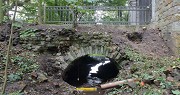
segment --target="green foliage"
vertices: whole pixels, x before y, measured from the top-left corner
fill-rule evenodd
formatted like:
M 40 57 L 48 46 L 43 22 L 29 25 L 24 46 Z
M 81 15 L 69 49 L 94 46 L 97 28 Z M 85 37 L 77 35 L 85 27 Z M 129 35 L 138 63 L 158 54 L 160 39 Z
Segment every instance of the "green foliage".
M 34 60 L 27 58 L 19 56 L 14 56 L 16 57 L 12 57 L 11 61 L 16 65 L 19 67 L 18 70 L 19 73 L 27 73 L 31 72 L 36 69 L 37 69 L 38 66 Z
M 136 52 L 130 48 L 126 48 L 125 50 L 126 56 L 127 56 L 129 60 L 136 62 L 140 62 L 140 63 L 145 61 L 146 60 L 145 56 L 142 56 L 144 55 L 137 53 L 139 52 Z
M 25 95 L 19 91 L 16 91 L 11 93 L 5 94 L 2 95 Z M 1 93 L 1 92 L 0 91 L 0 93 Z
M 22 23 L 18 22 L 15 22 L 11 25 L 14 27 L 22 28 L 20 27 L 22 27 Z
M 117 94 L 122 92 L 122 90 L 114 88 L 108 93 L 106 94 L 109 95 L 117 95 Z
M 126 4 L 127 0 L 107 0 L 107 2 L 104 2 L 105 5 L 110 6 L 124 6 Z
M 13 82 L 16 81 L 20 80 L 21 78 L 21 74 L 17 73 L 13 73 L 9 75 L 8 76 L 9 81 Z
M 33 29 L 26 29 L 28 30 L 24 30 L 20 32 L 20 38 L 25 40 L 26 39 L 33 37 L 35 37 L 35 31 L 37 30 Z
M 131 64 L 128 70 L 126 68 L 124 71 L 124 69 L 120 71 L 119 78 L 116 80 L 120 80 L 134 77 L 137 78 L 144 80 L 152 80 L 157 82 L 159 86 L 155 86 L 154 88 L 154 84 L 146 84 L 143 87 L 139 85 L 135 88 L 133 90 L 131 93 L 135 93 L 132 95 L 162 95 L 163 91 L 167 89 L 173 88 L 175 83 L 170 81 L 167 81 L 167 77 L 164 73 L 164 71 L 167 71 L 167 68 L 172 67 L 176 67 L 180 66 L 180 64 L 179 59 L 175 59 L 167 57 L 155 58 L 141 54 L 135 51 L 130 48 L 127 48 L 125 51 L 125 56 L 131 63 Z M 121 94 L 125 92 L 125 90 L 122 90 L 122 85 L 119 89 L 110 91 L 108 95 L 119 95 Z M 179 91 L 178 90 L 172 90 L 172 92 L 174 95 L 179 95 Z M 129 86 L 127 89 L 131 89 Z M 121 91 L 122 93 L 120 93 Z M 174 93 L 173 92 L 174 91 Z
M 143 93 L 143 95 L 162 95 L 162 93 L 156 91 L 156 93 L 154 90 L 150 89 L 148 91 Z
M 3 5 L 2 2 L 4 1 L 0 0 L 0 25 L 2 22 L 4 17 L 3 12 L 3 8 L 2 10 Z
M 37 69 L 38 67 L 38 66 L 35 61 L 35 60 L 28 58 L 20 56 L 13 56 L 11 59 L 11 61 L 13 64 L 11 68 L 13 68 L 11 69 L 15 68 L 12 73 L 8 75 L 8 80 L 11 82 L 17 81 L 22 79 L 23 74 L 29 73 Z
M 180 95 L 180 90 L 172 90 L 172 93 L 175 95 Z
M 88 11 L 84 12 L 84 10 L 79 6 L 92 6 L 97 5 L 97 6 L 101 5 L 110 6 L 123 6 L 125 5 L 127 0 L 96 0 L 45 0 L 39 5 L 46 4 L 48 6 L 70 6 L 72 8 L 77 8 L 78 12 L 81 14 L 89 13 Z M 38 10 L 38 1 L 36 0 L 32 0 L 30 1 L 24 1 L 26 2 L 19 1 L 19 5 L 20 11 L 17 12 L 19 16 L 18 15 L 17 20 L 30 23 L 36 23 L 39 16 L 37 15 L 38 11 L 42 11 L 42 7 L 41 10 Z M 6 4 L 2 4 L 1 3 L 2 7 L 0 11 L 8 12 L 13 10 L 13 2 L 15 1 L 10 0 L 10 5 Z M 52 12 L 52 16 L 61 19 L 63 19 L 63 17 L 59 15 L 62 13 L 58 12 Z M 1 14 L 0 16 L 1 20 L 5 21 L 9 20 L 9 17 L 11 16 L 4 16 Z M 41 14 L 42 16 L 44 15 L 42 14 Z M 125 20 L 124 17 L 123 20 Z
M 24 94 L 19 91 L 15 91 L 17 92 L 10 93 L 7 95 L 22 95 Z

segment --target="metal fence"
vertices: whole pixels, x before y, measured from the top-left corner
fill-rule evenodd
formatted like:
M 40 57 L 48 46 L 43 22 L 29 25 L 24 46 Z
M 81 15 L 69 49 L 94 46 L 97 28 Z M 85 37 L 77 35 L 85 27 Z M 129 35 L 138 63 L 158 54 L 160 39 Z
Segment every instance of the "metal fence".
M 44 9 L 44 22 L 47 23 L 59 23 L 68 24 L 72 24 L 75 19 L 75 17 L 77 17 L 76 22 L 76 23 L 81 24 L 111 24 L 130 25 L 144 25 L 149 23 L 151 19 L 151 8 L 147 6 L 113 6 L 81 6 L 75 9 L 67 6 L 45 6 Z M 77 13 L 74 11 L 78 11 L 78 15 L 74 14 Z

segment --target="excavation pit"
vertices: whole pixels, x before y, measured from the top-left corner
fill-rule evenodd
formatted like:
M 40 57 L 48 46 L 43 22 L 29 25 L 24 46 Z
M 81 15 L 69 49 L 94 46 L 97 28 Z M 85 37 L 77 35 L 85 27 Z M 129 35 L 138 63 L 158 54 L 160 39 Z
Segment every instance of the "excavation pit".
M 96 55 L 92 54 L 93 55 L 85 55 L 78 58 L 71 62 L 64 71 L 63 73 L 63 77 L 62 77 L 64 81 L 71 85 L 76 87 L 80 87 L 84 85 L 89 86 L 95 86 L 105 82 L 115 77 L 116 77 L 119 72 L 116 61 L 114 59 L 104 56 L 100 55 Z

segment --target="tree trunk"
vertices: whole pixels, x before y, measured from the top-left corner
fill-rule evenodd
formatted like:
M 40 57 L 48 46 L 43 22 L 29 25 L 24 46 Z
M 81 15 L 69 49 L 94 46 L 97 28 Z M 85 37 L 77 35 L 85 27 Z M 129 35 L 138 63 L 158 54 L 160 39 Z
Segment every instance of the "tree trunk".
M 53 5 L 58 6 L 58 0 L 55 0 L 55 4 Z
M 2 24 L 4 16 L 3 11 L 3 7 L 2 9 L 3 5 L 2 2 L 3 4 L 3 0 L 0 0 L 0 24 Z
M 73 17 L 74 15 L 73 19 L 74 17 L 73 22 L 73 26 L 71 27 L 75 30 L 76 29 L 78 25 L 77 24 L 77 17 L 78 13 L 76 8 L 73 12 Z
M 38 24 L 42 24 L 42 11 L 43 7 L 42 4 L 42 0 L 38 0 Z

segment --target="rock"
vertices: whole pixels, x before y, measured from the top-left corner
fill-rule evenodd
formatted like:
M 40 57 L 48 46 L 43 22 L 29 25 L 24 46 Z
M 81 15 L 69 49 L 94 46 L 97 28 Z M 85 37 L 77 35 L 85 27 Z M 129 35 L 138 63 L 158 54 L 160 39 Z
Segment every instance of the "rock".
M 174 80 L 174 78 L 169 76 L 168 78 L 167 76 L 167 80 L 173 82 Z
M 46 37 L 46 41 L 51 41 L 52 38 L 48 35 Z
M 47 81 L 49 79 L 42 73 L 38 73 L 38 75 L 37 79 L 39 83 L 41 83 Z
M 60 88 L 58 87 L 62 86 L 63 83 L 55 82 L 53 82 L 53 86 L 54 84 L 55 88 Z
M 31 50 L 35 51 L 39 51 L 41 48 L 41 46 L 34 46 L 32 47 L 33 49 Z
M 154 84 L 157 86 L 160 86 L 161 81 L 157 80 L 154 80 Z
M 136 88 L 137 86 L 138 85 L 134 82 L 129 82 L 128 85 L 132 88 Z
M 47 81 L 48 79 L 44 73 L 40 72 L 32 72 L 31 74 L 31 78 L 37 82 L 41 83 Z
M 32 80 L 33 79 L 37 79 L 38 75 L 36 72 L 32 72 L 31 75 Z
M 23 92 L 27 85 L 24 81 L 18 81 L 20 82 L 16 82 L 9 84 L 8 85 L 6 89 L 8 89 L 9 92 L 7 93 L 11 92 L 9 93 L 19 91 L 19 92 Z M 9 94 L 8 93 L 8 95 L 9 95 Z
M 18 81 L 20 92 L 22 92 L 27 85 L 28 84 L 26 84 L 22 81 L 20 81 L 19 83 Z

